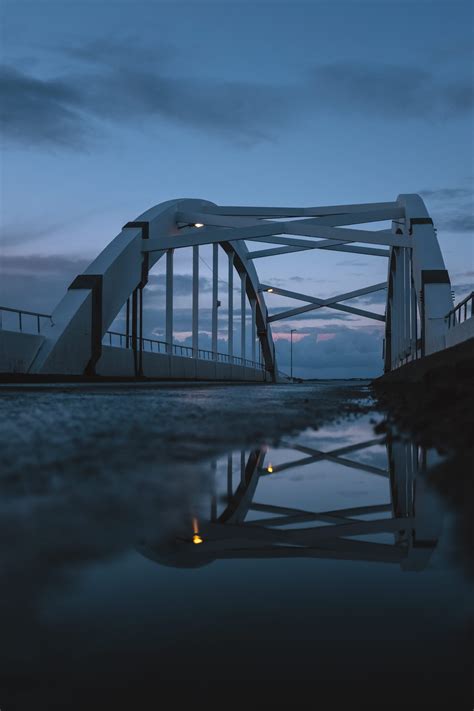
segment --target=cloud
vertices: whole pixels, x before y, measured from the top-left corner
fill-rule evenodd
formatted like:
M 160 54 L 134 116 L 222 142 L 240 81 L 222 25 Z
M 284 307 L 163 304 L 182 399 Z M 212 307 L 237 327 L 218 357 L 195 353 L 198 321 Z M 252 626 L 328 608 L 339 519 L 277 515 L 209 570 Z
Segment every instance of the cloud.
M 0 305 L 50 314 L 63 296 L 68 286 L 77 274 L 81 273 L 90 262 L 86 257 L 72 257 L 65 255 L 40 255 L 30 254 L 21 256 L 15 255 L 1 255 L 0 260 Z M 8 328 L 8 324 L 4 320 L 4 327 Z
M 342 302 L 356 307 L 366 305 L 366 304 L 381 305 L 385 306 L 387 299 L 387 294 L 386 289 L 382 289 L 375 292 L 372 292 L 351 300 L 347 302 Z
M 83 224 L 92 217 L 99 215 L 103 215 L 109 211 L 116 211 L 116 204 L 108 203 L 94 208 L 78 210 L 73 212 L 68 212 L 67 216 L 59 220 L 50 221 L 52 219 L 41 217 L 33 221 L 26 219 L 21 215 L 13 222 L 1 224 L 3 215 L 0 212 L 1 238 L 1 246 L 8 246 L 12 245 L 17 246 L 36 240 L 41 239 L 59 231 L 65 232 L 81 223 Z
M 436 222 L 439 227 L 447 231 L 464 233 L 465 232 L 471 233 L 474 232 L 474 213 L 473 208 L 469 209 L 466 209 L 464 213 L 456 214 L 449 214 L 440 216 Z
M 444 47 L 436 46 L 436 49 L 432 53 L 432 61 L 436 62 L 443 66 L 448 62 L 458 63 L 459 65 L 466 64 L 469 70 L 472 70 L 472 65 L 474 58 L 474 47 L 472 41 L 472 39 L 467 41 L 458 37 L 456 44 L 449 44 Z
M 39 78 L 9 66 L 0 67 L 0 87 L 4 100 L 1 117 L 1 124 L 4 134 L 10 141 L 23 144 L 52 145 L 77 149 L 85 147 L 86 140 L 99 130 L 97 119 L 118 125 L 136 126 L 143 122 L 161 121 L 193 128 L 241 143 L 249 144 L 270 139 L 270 128 L 281 124 L 291 112 L 291 102 L 281 102 L 281 88 L 257 83 L 185 79 L 166 76 L 161 68 L 149 69 L 148 63 L 141 66 L 128 63 L 125 56 L 122 62 L 108 63 L 99 62 L 92 72 L 82 69 L 61 78 Z
M 2 107 L 0 113 L 0 127 L 4 136 L 13 141 L 28 144 L 45 144 L 80 148 L 83 144 L 88 129 L 79 112 L 82 101 L 80 94 L 70 81 L 64 81 L 56 79 L 45 80 L 29 75 L 9 66 L 0 66 L 0 92 L 2 96 Z
M 425 189 L 420 191 L 420 195 L 425 199 L 432 215 L 436 226 L 441 229 L 449 232 L 466 233 L 472 233 L 474 230 L 474 192 L 471 185 L 467 186 L 448 187 L 433 189 Z
M 370 266 L 370 263 L 365 261 L 360 261 L 357 259 L 348 259 L 346 260 L 338 261 L 335 266 L 340 266 L 361 267 L 365 267 Z
M 125 43 L 131 50 L 124 52 L 124 42 L 97 39 L 83 45 L 61 50 L 69 70 L 60 77 L 39 77 L 11 66 L 4 66 L 0 71 L 0 87 L 5 98 L 2 114 L 3 130 L 8 139 L 17 143 L 82 148 L 100 131 L 103 123 L 140 129 L 145 125 L 156 130 L 164 123 L 190 128 L 247 146 L 274 139 L 277 130 L 292 121 L 321 114 L 348 113 L 397 121 L 422 118 L 441 119 L 466 115 L 473 109 L 474 93 L 471 83 L 460 78 L 450 83 L 440 78 L 438 73 L 413 66 L 356 64 L 350 61 L 316 66 L 303 77 L 285 86 L 255 81 L 225 81 L 209 78 L 175 76 L 169 65 L 174 57 L 172 52 L 138 45 L 138 40 Z
M 418 193 L 423 197 L 429 198 L 433 200 L 444 202 L 448 200 L 463 198 L 472 198 L 473 192 L 471 188 L 463 187 L 447 187 L 443 188 L 428 190 L 422 190 Z
M 323 307 L 323 308 L 301 313 L 290 318 L 291 322 L 309 320 L 311 321 L 316 320 L 349 320 L 353 317 L 350 314 Z M 268 309 L 269 316 L 283 311 L 293 307 L 287 306 L 280 308 L 274 308 Z M 274 322 L 277 324 L 276 328 L 280 329 L 279 322 Z M 300 302 L 300 305 L 304 306 L 304 304 Z M 295 309 L 299 306 L 295 304 Z
M 187 274 L 181 274 L 175 273 L 173 276 L 173 291 L 175 296 L 184 296 L 192 294 L 193 275 Z M 166 278 L 165 274 L 150 274 L 147 289 L 156 295 L 165 296 L 166 290 Z M 212 284 L 211 280 L 205 277 L 199 277 L 199 288 L 200 292 L 210 292 L 212 289 Z
M 472 270 L 467 270 L 469 271 L 459 272 L 455 275 L 458 277 L 469 278 L 473 278 L 474 276 L 474 271 Z
M 374 377 L 381 373 L 382 367 L 382 349 L 383 327 L 351 328 L 341 325 L 334 325 L 325 327 L 316 327 L 309 333 L 299 340 L 293 342 L 293 362 L 295 375 L 300 373 L 302 377 L 340 378 L 357 377 Z M 277 357 L 279 366 L 284 370 L 290 366 L 290 343 L 288 339 L 281 339 L 276 342 Z
M 458 116 L 471 111 L 474 105 L 474 90 L 470 82 L 459 80 L 455 83 L 446 83 L 438 78 L 436 73 L 413 66 L 366 64 L 360 64 L 349 62 L 340 62 L 316 67 L 311 74 L 311 85 L 320 103 L 333 110 L 338 109 L 397 120 L 412 118 L 445 118 L 449 116 Z
M 91 258 L 60 255 L 25 254 L 27 255 L 2 255 L 0 262 L 1 288 L 0 295 L 0 305 L 42 312 L 51 313 L 76 275 L 82 273 L 91 262 Z M 147 290 L 149 299 L 145 298 L 145 310 L 151 323 L 164 318 L 165 274 L 150 274 Z M 192 288 L 192 275 L 175 273 L 174 278 L 174 297 L 190 295 Z M 180 316 L 180 309 L 175 309 L 175 318 L 184 324 L 187 319 L 191 320 L 191 309 L 182 309 L 184 313 Z M 200 293 L 210 293 L 212 285 L 209 279 L 200 277 Z M 209 316 L 203 316 L 210 321 L 210 308 Z M 206 310 L 200 310 L 203 315 Z M 158 302 L 154 301 L 158 296 Z
M 456 303 L 465 296 L 474 291 L 474 279 L 471 279 L 471 281 L 466 283 L 452 283 L 452 289 L 455 294 L 455 301 Z M 474 273 L 471 272 L 471 276 L 474 276 Z
M 2 256 L 0 271 L 2 275 L 9 274 L 18 276 L 27 275 L 54 275 L 58 276 L 67 273 L 80 273 L 87 267 L 91 260 L 84 258 L 76 258 L 64 255 L 54 255 L 29 254 L 25 255 L 14 255 Z
M 72 59 L 92 64 L 105 65 L 130 64 L 141 65 L 147 63 L 153 65 L 158 61 L 162 64 L 171 58 L 173 49 L 164 46 L 162 41 L 159 46 L 145 47 L 141 35 L 128 34 L 123 36 L 119 43 L 112 37 L 100 37 L 74 45 L 69 45 L 58 48 L 56 52 Z

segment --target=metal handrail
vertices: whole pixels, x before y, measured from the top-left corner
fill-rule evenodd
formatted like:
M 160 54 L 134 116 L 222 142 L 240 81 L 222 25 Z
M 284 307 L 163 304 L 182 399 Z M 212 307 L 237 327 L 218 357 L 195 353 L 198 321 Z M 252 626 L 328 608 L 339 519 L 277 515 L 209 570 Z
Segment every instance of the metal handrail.
M 153 339 L 136 337 L 136 346 L 138 351 L 141 342 L 142 346 L 141 350 L 145 352 L 152 352 L 177 355 L 192 358 L 194 357 L 194 350 L 191 346 L 187 346 L 178 344 L 172 344 L 170 349 L 170 344 L 164 341 Z M 264 364 L 236 356 L 202 349 L 197 349 L 197 359 L 222 362 L 230 364 L 245 366 L 260 370 L 265 370 Z M 133 348 L 133 336 L 113 331 L 107 331 L 104 336 L 103 343 L 112 346 L 118 341 L 118 347 L 127 348 Z
M 264 370 L 265 366 L 261 363 L 236 356 L 202 349 L 198 349 L 197 354 L 198 359 L 215 361 L 245 366 L 260 370 Z M 52 324 L 52 316 L 48 314 L 0 306 L 0 330 L 2 326 L 1 311 L 17 314 L 19 331 L 23 333 L 24 321 L 23 316 L 32 316 L 36 318 L 36 330 L 38 334 L 41 333 L 41 319 L 48 319 Z M 141 346 L 141 350 L 145 351 L 168 354 L 170 353 L 169 344 L 160 340 L 142 337 L 143 338 L 136 337 L 137 350 Z M 114 345 L 114 340 L 118 339 L 119 347 L 126 348 L 133 348 L 133 340 L 131 335 L 113 331 L 107 331 L 103 339 L 103 343 L 112 346 Z M 190 346 L 178 344 L 172 344 L 171 351 L 172 354 L 191 358 L 194 357 L 194 349 Z
M 31 316 L 36 318 L 36 330 L 39 335 L 41 332 L 41 319 L 48 319 L 52 325 L 52 315 L 20 309 L 17 309 L 9 307 L 0 306 L 0 330 L 3 326 L 1 316 L 3 312 L 13 313 L 18 315 L 18 323 L 19 331 L 23 332 L 24 321 L 23 316 Z
M 450 311 L 446 314 L 445 318 L 447 321 L 448 329 L 474 316 L 474 291 L 469 294 Z M 470 301 L 471 307 L 471 312 L 469 317 L 468 315 L 468 305 Z

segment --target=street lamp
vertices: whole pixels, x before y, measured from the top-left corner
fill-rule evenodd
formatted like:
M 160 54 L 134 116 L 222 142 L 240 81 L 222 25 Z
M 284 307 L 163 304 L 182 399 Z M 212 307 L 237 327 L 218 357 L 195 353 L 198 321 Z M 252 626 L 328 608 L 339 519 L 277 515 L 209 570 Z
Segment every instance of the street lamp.
M 297 329 L 291 329 L 290 334 L 290 373 L 291 381 L 293 381 L 293 333 L 297 331 Z

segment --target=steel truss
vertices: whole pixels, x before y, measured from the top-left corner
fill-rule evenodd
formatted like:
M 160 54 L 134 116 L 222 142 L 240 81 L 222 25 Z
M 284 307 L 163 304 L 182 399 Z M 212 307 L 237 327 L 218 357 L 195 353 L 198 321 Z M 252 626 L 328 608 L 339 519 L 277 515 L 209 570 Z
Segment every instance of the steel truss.
M 171 357 L 173 352 L 173 262 L 175 249 L 192 248 L 193 295 L 192 316 L 193 357 L 199 358 L 198 338 L 199 322 L 199 249 L 201 245 L 213 244 L 211 349 L 217 359 L 218 327 L 218 249 L 223 249 L 228 257 L 228 355 L 234 357 L 234 273 L 240 282 L 241 358 L 246 358 L 247 310 L 249 304 L 251 361 L 256 362 L 258 342 L 264 367 L 274 381 L 279 378 L 270 323 L 322 308 L 329 308 L 385 323 L 385 370 L 389 371 L 409 361 L 444 347 L 443 339 L 447 328 L 445 316 L 452 308 L 451 287 L 432 222 L 420 197 L 416 195 L 400 195 L 394 202 L 297 208 L 219 206 L 207 201 L 190 199 L 168 201 L 155 206 L 127 224 L 83 273 L 77 277 L 53 313 L 42 344 L 30 368 L 33 373 L 93 373 L 101 355 L 102 338 L 125 303 L 127 310 L 127 335 L 136 350 L 136 373 L 142 373 L 143 294 L 151 267 L 164 257 L 166 265 L 166 341 Z M 276 285 L 260 283 L 255 266 L 256 259 L 310 250 L 340 251 L 388 258 L 388 281 L 323 299 L 283 289 Z M 382 314 L 342 303 L 387 288 L 386 313 Z M 268 292 L 300 301 L 305 304 L 269 315 L 264 296 Z M 379 230 L 352 227 L 391 220 L 391 228 Z M 245 242 L 280 245 L 251 251 Z

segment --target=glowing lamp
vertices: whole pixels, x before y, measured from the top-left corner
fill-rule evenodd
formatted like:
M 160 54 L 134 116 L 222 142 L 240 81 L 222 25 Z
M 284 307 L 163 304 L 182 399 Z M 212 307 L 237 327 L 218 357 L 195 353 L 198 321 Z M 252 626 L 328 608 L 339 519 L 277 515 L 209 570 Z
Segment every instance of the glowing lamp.
M 194 227 L 199 228 L 205 227 L 203 223 L 196 223 L 195 222 Z
M 203 539 L 197 534 L 194 534 L 193 537 L 193 543 L 197 545 L 203 543 Z
M 267 472 L 269 473 L 273 473 L 273 467 L 270 463 L 269 466 L 267 468 Z
M 269 293 L 271 293 L 275 290 L 272 288 L 271 288 L 267 289 L 268 294 Z

